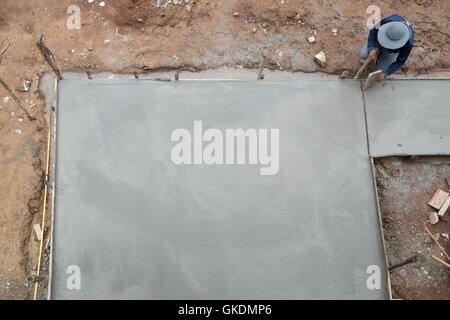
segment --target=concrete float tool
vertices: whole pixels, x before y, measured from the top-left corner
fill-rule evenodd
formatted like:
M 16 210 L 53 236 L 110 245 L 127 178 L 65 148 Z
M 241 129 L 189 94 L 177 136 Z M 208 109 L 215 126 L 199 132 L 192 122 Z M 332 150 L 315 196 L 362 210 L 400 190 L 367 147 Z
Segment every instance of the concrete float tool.
M 377 71 L 370 73 L 368 77 L 364 83 L 363 90 L 367 90 L 369 88 L 373 86 L 376 81 L 377 76 L 383 72 L 381 70 L 377 70 Z

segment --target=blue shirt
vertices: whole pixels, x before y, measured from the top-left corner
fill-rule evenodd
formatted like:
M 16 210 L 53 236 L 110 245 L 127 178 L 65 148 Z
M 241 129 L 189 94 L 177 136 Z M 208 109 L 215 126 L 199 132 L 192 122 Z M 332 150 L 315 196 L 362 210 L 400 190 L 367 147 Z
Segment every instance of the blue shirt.
M 385 73 L 386 77 L 395 72 L 405 63 L 412 49 L 414 40 L 414 31 L 411 25 L 408 26 L 410 30 L 410 38 L 406 44 L 402 47 L 398 49 L 392 50 L 387 49 L 382 47 L 377 40 L 378 30 L 380 26 L 390 22 L 394 22 L 394 21 L 407 23 L 406 19 L 398 15 L 392 15 L 387 17 L 380 21 L 380 23 L 370 30 L 369 34 L 368 43 L 368 50 L 370 51 L 376 48 L 380 49 L 382 48 L 391 52 L 399 53 L 397 58 L 395 62 L 391 64 Z

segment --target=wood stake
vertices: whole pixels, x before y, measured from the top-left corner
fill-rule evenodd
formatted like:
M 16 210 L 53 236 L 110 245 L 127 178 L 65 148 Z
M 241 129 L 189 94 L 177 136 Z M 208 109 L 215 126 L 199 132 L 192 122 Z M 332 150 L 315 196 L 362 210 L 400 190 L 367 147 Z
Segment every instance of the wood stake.
M 261 61 L 258 75 L 257 80 L 261 80 L 264 79 L 263 74 L 263 72 L 265 64 L 265 57 L 263 56 Z
M 434 237 L 427 227 L 424 224 L 424 227 L 432 239 L 439 247 L 445 255 L 450 262 L 450 258 L 449 256 L 444 249 Z
M 432 258 L 437 261 L 439 262 L 445 266 L 450 269 L 450 264 L 449 264 L 445 262 L 439 258 L 433 255 L 432 254 Z

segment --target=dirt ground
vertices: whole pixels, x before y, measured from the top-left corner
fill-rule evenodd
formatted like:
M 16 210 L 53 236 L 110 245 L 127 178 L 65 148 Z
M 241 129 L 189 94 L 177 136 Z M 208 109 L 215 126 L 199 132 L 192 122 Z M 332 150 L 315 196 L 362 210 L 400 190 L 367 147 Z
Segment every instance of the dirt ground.
M 447 192 L 449 188 L 444 177 L 450 177 L 450 158 L 420 158 L 412 160 L 394 157 L 375 160 L 377 182 L 385 243 L 389 265 L 397 264 L 417 254 L 420 257 L 418 261 L 393 270 L 390 273 L 393 298 L 404 299 L 450 299 L 450 270 L 431 258 L 432 254 L 446 262 L 446 260 L 438 246 L 433 241 L 423 225 L 427 227 L 444 249 L 448 252 L 450 247 L 448 237 L 450 231 L 447 212 L 434 226 L 429 223 L 429 213 L 435 210 L 427 204 L 438 187 Z
M 0 50 L 5 49 L 0 64 L 0 76 L 24 103 L 26 107 L 38 120 L 29 122 L 4 90 L 0 91 L 0 299 L 25 299 L 31 297 L 31 285 L 24 280 L 36 268 L 38 245 L 32 226 L 40 222 L 42 209 L 44 168 L 46 152 L 47 125 L 44 117 L 46 110 L 42 92 L 36 91 L 37 79 L 44 73 L 51 73 L 34 44 L 41 34 L 54 54 L 60 71 L 132 73 L 171 70 L 184 70 L 195 71 L 225 66 L 243 68 L 257 68 L 262 54 L 266 55 L 268 68 L 297 72 L 338 74 L 347 69 L 354 75 L 359 67 L 358 54 L 367 37 L 366 21 L 369 16 L 365 9 L 374 3 L 380 7 L 382 17 L 395 13 L 405 16 L 416 30 L 415 46 L 409 59 L 400 72 L 412 76 L 450 70 L 449 35 L 450 2 L 446 0 L 354 0 L 227 0 L 223 1 L 205 0 L 155 0 L 104 0 L 106 6 L 100 6 L 100 0 L 90 3 L 86 0 L 3 0 L 0 9 Z M 70 5 L 79 6 L 81 15 L 81 29 L 68 29 L 67 20 L 74 13 L 66 11 Z M 327 58 L 327 65 L 323 69 L 313 61 L 313 56 L 323 50 Z M 28 93 L 19 88 L 26 79 L 32 82 Z M 315 33 L 317 42 L 310 44 L 306 39 Z

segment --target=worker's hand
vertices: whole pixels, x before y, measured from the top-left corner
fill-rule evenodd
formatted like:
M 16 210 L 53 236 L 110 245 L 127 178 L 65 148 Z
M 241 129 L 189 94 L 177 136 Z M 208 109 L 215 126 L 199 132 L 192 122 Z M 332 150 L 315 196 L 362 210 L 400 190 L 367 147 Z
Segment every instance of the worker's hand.
M 385 78 L 386 77 L 384 73 L 382 73 L 378 75 L 376 79 L 377 82 L 383 81 Z

